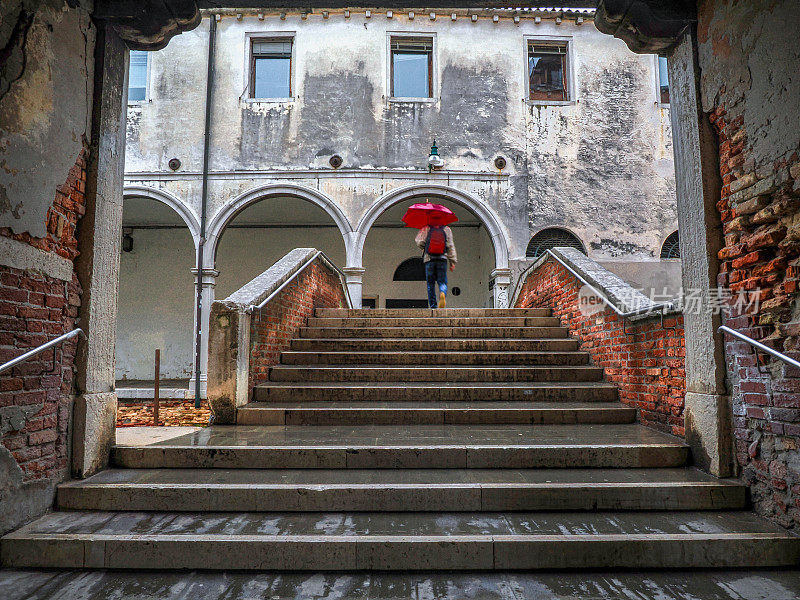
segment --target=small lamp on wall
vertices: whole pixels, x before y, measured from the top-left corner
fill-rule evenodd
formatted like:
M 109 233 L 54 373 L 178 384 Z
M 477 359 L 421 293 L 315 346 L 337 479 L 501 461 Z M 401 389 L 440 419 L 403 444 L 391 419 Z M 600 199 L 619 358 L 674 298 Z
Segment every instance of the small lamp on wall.
M 132 236 L 132 229 L 123 229 L 122 246 L 122 251 L 128 253 L 133 250 L 134 244 L 134 240 Z
M 431 172 L 435 169 L 441 169 L 444 165 L 444 161 L 439 155 L 438 148 L 436 144 L 436 140 L 434 138 L 433 142 L 428 159 L 428 164 L 429 172 Z

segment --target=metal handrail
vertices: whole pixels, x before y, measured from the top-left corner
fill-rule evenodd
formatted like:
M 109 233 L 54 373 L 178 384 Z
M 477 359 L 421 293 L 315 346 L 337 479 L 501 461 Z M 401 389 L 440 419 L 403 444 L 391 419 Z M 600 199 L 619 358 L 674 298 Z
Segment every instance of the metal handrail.
M 352 302 L 346 282 L 346 277 L 343 271 L 336 266 L 324 252 L 319 250 L 265 299 L 257 305 L 251 305 L 247 308 L 247 312 L 250 313 L 261 309 L 312 263 L 319 257 L 331 268 L 336 271 L 339 276 L 340 281 L 347 297 L 348 308 L 352 308 Z
M 545 251 L 575 277 L 601 298 L 606 305 L 620 317 L 626 318 L 646 313 L 653 312 L 661 308 L 662 317 L 665 310 L 669 310 L 674 309 L 675 305 L 671 302 L 652 303 L 650 306 L 632 311 L 624 312 L 619 309 L 602 293 L 598 290 L 582 276 L 573 269 L 564 261 L 549 249 Z
M 82 329 L 76 327 L 76 329 L 60 336 L 7 362 L 0 366 L 0 374 L 8 370 L 30 358 L 37 355 L 46 350 L 76 336 L 81 335 L 85 337 L 85 334 Z
M 741 333 L 726 326 L 720 326 L 717 330 L 728 334 L 753 346 L 754 348 L 772 356 L 792 366 L 800 368 L 800 362 L 753 339 Z

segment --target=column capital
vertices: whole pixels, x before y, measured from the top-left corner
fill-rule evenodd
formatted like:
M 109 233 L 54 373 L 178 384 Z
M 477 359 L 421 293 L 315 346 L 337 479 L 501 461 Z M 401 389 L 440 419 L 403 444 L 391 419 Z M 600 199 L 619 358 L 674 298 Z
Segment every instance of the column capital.
M 491 276 L 495 281 L 496 284 L 503 284 L 507 285 L 510 284 L 512 271 L 508 268 L 496 268 L 491 271 Z
M 343 267 L 342 270 L 348 280 L 360 280 L 367 269 L 360 267 Z
M 202 284 L 204 287 L 209 286 L 214 286 L 216 282 L 216 279 L 219 274 L 219 270 L 209 269 L 203 269 Z M 198 274 L 198 269 L 192 267 L 191 271 L 195 277 L 195 284 L 197 284 Z

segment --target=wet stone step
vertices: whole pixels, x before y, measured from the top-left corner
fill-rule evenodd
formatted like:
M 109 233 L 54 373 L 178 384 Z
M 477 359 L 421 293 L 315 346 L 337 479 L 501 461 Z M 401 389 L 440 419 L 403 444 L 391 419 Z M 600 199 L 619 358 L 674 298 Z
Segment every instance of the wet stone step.
M 253 402 L 297 402 L 340 401 L 347 402 L 370 401 L 390 402 L 399 401 L 427 402 L 502 401 L 555 402 L 559 401 L 582 402 L 612 402 L 618 400 L 618 390 L 613 384 L 602 382 L 552 382 L 542 383 L 530 382 L 520 383 L 494 382 L 490 383 L 472 382 L 366 382 L 358 383 L 336 382 L 304 383 L 271 383 L 254 386 Z
M 322 308 L 315 311 L 315 316 L 321 318 L 375 317 L 382 318 L 402 318 L 447 317 L 549 317 L 552 313 L 551 309 L 545 308 L 475 309 L 448 309 L 444 310 L 430 309 L 326 309 Z
M 281 365 L 270 368 L 269 377 L 272 382 L 309 382 L 320 381 L 343 382 L 395 381 L 412 382 L 416 381 L 431 382 L 532 382 L 555 381 L 600 381 L 603 377 L 603 369 L 591 366 L 570 366 L 564 367 L 542 366 L 535 367 L 521 366 L 504 367 L 492 366 L 454 366 L 436 367 L 404 366 L 399 367 L 366 365 L 352 366 L 299 366 Z
M 482 339 L 529 338 L 568 338 L 568 330 L 560 327 L 421 327 L 417 328 L 395 327 L 366 327 L 362 328 L 352 327 L 304 327 L 300 329 L 300 338 L 411 338 L 478 338 Z
M 586 513 L 508 512 L 486 513 L 462 512 L 368 512 L 192 513 L 76 511 L 51 513 L 0 540 L 0 556 L 5 567 L 147 569 L 158 564 L 160 569 L 305 570 L 465 570 L 534 569 L 766 567 L 795 566 L 800 558 L 800 539 L 748 512 L 608 512 Z
M 301 365 L 362 365 L 371 364 L 394 365 L 510 365 L 541 366 L 545 365 L 564 366 L 575 366 L 586 365 L 590 360 L 587 352 L 520 352 L 502 351 L 498 352 L 416 351 L 286 351 L 281 354 L 282 364 Z
M 471 352 L 478 351 L 501 352 L 563 352 L 576 351 L 579 346 L 578 341 L 571 338 L 529 339 L 429 338 L 425 339 L 400 336 L 396 338 L 329 338 L 325 339 L 315 338 L 296 338 L 290 341 L 290 349 L 300 351 L 404 351 L 436 351 Z
M 409 318 L 405 317 L 386 317 L 382 318 L 374 317 L 325 318 L 315 317 L 308 318 L 308 327 L 346 327 L 350 328 L 359 327 L 454 327 L 561 327 L 560 318 L 554 317 L 458 317 L 436 316 L 432 317 Z
M 601 424 L 597 425 L 410 425 L 397 426 L 375 425 L 327 426 L 214 426 L 171 439 L 145 445 L 116 445 L 112 450 L 112 460 L 118 467 L 139 468 L 405 468 L 628 468 L 685 466 L 689 449 L 682 440 L 637 425 Z
M 69 482 L 58 487 L 57 503 L 60 509 L 119 511 L 211 511 L 234 512 L 295 511 L 479 511 L 644 510 L 721 510 L 744 509 L 747 489 L 740 481 L 716 479 L 693 468 L 670 469 L 616 469 L 604 471 L 579 469 L 495 470 L 468 469 L 412 470 L 337 470 L 109 469 L 85 480 Z
M 421 424 L 565 424 L 634 423 L 636 416 L 636 409 L 620 404 L 604 403 L 577 403 L 557 402 L 545 403 L 511 402 L 332 402 L 319 401 L 303 403 L 249 403 L 237 411 L 237 423 L 243 425 L 325 425 L 374 424 L 378 425 Z

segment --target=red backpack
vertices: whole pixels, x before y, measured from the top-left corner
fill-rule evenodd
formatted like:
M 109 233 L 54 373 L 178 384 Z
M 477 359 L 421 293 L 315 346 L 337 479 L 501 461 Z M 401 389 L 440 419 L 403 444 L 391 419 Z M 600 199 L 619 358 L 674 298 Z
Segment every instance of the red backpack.
M 446 235 L 442 226 L 430 226 L 427 236 L 425 248 L 425 252 L 431 256 L 442 256 L 446 254 Z

